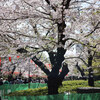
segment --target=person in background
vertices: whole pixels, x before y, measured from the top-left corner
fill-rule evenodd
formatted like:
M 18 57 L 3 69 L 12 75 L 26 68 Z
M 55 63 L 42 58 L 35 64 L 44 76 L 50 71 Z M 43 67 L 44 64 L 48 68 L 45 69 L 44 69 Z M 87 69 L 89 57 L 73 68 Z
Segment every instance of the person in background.
M 6 79 L 3 84 L 9 84 L 8 79 Z

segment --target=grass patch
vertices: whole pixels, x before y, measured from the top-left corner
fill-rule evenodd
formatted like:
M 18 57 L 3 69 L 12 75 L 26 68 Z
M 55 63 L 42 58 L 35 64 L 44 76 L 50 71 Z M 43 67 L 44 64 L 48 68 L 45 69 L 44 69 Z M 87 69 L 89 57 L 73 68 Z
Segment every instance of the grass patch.
M 80 87 L 90 87 L 88 85 L 88 81 L 80 80 L 75 80 L 71 81 L 64 81 L 62 86 L 60 87 L 58 91 L 59 91 L 59 93 L 69 92 L 74 93 L 76 93 L 77 88 Z
M 99 81 L 95 81 L 95 83 L 94 81 L 95 87 L 100 87 L 100 80 Z
M 74 80 L 72 81 L 64 81 L 62 85 L 63 86 L 60 86 L 58 90 L 60 94 L 61 93 L 67 92 L 76 93 L 77 88 L 80 87 L 90 87 L 88 85 L 88 81 L 80 80 Z M 48 88 L 46 87 L 39 87 L 41 88 L 31 89 L 23 90 L 12 92 L 6 95 L 7 96 L 34 96 L 47 95 L 48 93 Z M 95 87 L 100 87 L 100 83 L 97 81 L 95 81 Z

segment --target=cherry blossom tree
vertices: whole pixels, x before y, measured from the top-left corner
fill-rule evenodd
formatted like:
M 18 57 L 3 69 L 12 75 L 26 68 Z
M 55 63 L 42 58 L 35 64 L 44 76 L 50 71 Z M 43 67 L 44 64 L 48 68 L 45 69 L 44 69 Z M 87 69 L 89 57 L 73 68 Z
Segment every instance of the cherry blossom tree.
M 0 3 L 0 13 L 1 11 L 0 20 L 0 55 L 3 56 L 7 56 L 9 55 L 13 57 L 15 55 L 20 53 L 22 57 L 29 58 L 31 58 L 34 62 L 34 63 L 38 65 L 41 69 L 48 77 L 48 94 L 57 94 L 59 86 L 61 85 L 63 80 L 65 76 L 69 71 L 68 67 L 68 63 L 66 63 L 65 56 L 68 56 L 67 55 L 66 51 L 74 45 L 76 44 L 80 44 L 88 48 L 92 45 L 86 44 L 86 39 L 88 39 L 87 37 L 97 32 L 98 31 L 98 27 L 100 22 L 98 21 L 99 3 L 97 0 L 89 1 L 91 0 L 38 0 L 15 0 L 17 1 L 12 0 L 4 1 L 2 0 Z M 50 63 L 52 67 L 52 69 L 51 70 L 47 68 L 44 63 L 46 59 Z M 92 13 L 96 14 L 96 19 L 95 23 L 91 23 L 94 15 Z M 45 53 L 46 53 L 46 57 L 42 58 Z M 58 71 L 62 68 L 62 72 Z

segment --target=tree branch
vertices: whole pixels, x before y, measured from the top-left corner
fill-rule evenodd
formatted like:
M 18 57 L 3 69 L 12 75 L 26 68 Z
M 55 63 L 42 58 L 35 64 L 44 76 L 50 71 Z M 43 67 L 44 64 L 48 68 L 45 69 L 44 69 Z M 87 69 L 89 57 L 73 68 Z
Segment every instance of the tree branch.
M 25 4 L 26 3 L 28 6 L 33 7 L 33 5 L 32 5 L 24 0 L 23 0 Z
M 46 13 L 42 11 L 39 10 L 35 10 L 42 14 L 50 16 L 50 13 Z
M 16 50 L 18 53 L 27 53 L 28 51 L 27 50 L 23 48 L 20 48 Z
M 77 68 L 80 72 L 83 78 L 84 75 L 85 77 L 85 74 L 83 70 L 82 70 L 78 64 L 78 63 L 77 61 L 76 66 Z
M 11 74 L 13 74 L 16 68 L 15 64 L 12 70 Z
M 100 24 L 100 21 L 99 21 L 96 26 L 95 26 L 93 31 L 91 31 L 91 33 L 83 37 L 87 37 L 93 34 L 96 30 L 96 29 L 100 28 L 100 27 L 97 26 Z
M 46 72 L 47 77 L 50 73 L 50 72 L 45 65 L 46 64 L 43 64 L 35 55 L 32 59 L 36 65 L 38 65 L 45 74 Z
M 82 60 L 84 64 L 88 67 L 88 64 L 80 57 L 69 57 L 64 59 L 72 59 L 76 58 Z
M 56 7 L 55 6 L 50 4 L 50 0 L 44 0 L 46 1 L 48 5 L 50 5 L 53 10 L 56 11 Z
M 94 48 L 96 48 L 97 45 L 99 45 L 99 42 L 96 46 L 92 46 L 88 44 L 86 44 L 76 39 L 72 38 L 63 39 L 66 41 L 71 40 L 72 40 L 88 48 L 89 50 L 91 46 L 92 48 L 91 50 L 95 52 L 100 53 L 98 51 L 92 49 Z
M 68 73 L 69 71 L 68 67 L 68 64 L 64 63 L 63 64 L 62 71 L 59 76 L 59 78 L 60 76 L 63 80 L 64 78 Z
M 48 0 L 44 0 L 46 1 L 48 5 L 50 5 L 50 1 Z
M 5 33 L 9 33 L 16 34 L 20 36 L 21 36 L 32 38 L 36 38 L 34 36 L 25 34 L 21 34 L 20 31 L 4 31 L 0 30 L 0 32 Z M 10 35 L 7 34 L 7 36 L 13 39 L 13 40 L 17 40 L 15 38 Z M 1 34 L 0 33 L 0 35 L 1 35 Z
M 90 0 L 79 0 L 81 1 L 76 0 L 78 1 L 74 0 L 76 1 L 72 2 L 72 4 L 77 3 L 84 3 L 93 4 L 95 3 L 87 2 Z
M 69 7 L 69 3 L 70 5 L 71 0 L 67 0 L 66 4 L 65 5 L 65 9 L 68 9 Z
M 29 16 L 20 16 L 22 17 L 14 18 L 0 18 L 0 20 L 12 20 L 16 21 L 17 20 L 30 18 Z

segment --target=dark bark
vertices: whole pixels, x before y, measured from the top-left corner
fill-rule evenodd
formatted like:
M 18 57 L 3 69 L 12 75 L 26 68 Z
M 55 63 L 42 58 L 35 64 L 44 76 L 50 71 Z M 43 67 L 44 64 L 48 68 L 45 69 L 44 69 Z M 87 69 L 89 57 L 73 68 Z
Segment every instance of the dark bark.
M 47 82 L 48 86 L 48 93 L 49 95 L 54 94 L 58 94 L 58 87 L 60 86 L 60 82 L 61 82 L 58 77 L 54 76 L 53 78 L 53 76 L 49 76 L 48 79 L 48 84 Z
M 16 66 L 14 66 L 11 73 L 13 75 L 14 72 L 16 68 Z
M 20 48 L 16 50 L 18 53 L 27 53 L 28 51 L 27 50 L 23 48 Z
M 49 76 L 48 77 L 48 94 L 58 94 L 58 89 L 60 85 L 61 85 L 63 80 L 65 76 L 69 71 L 68 69 L 68 65 L 63 63 L 64 59 L 65 59 L 64 56 L 64 55 L 66 51 L 64 48 L 65 43 L 66 41 L 62 39 L 66 36 L 63 34 L 63 33 L 66 26 L 65 21 L 60 22 L 62 23 L 57 23 L 58 29 L 58 43 L 59 47 L 57 49 L 57 53 L 56 54 L 50 53 L 52 54 L 49 53 L 51 63 L 55 66 L 53 67 L 51 72 Z M 59 75 L 59 70 L 62 66 L 62 71 Z
M 57 22 L 58 30 L 58 44 L 59 46 L 57 48 L 57 54 L 56 52 L 55 57 L 53 54 L 49 54 L 51 63 L 55 66 L 53 67 L 51 72 L 49 76 L 48 77 L 48 94 L 58 94 L 58 89 L 60 85 L 61 85 L 63 80 L 65 76 L 69 71 L 68 69 L 68 65 L 64 63 L 63 62 L 65 58 L 64 59 L 64 55 L 66 51 L 64 48 L 65 43 L 66 41 L 64 39 L 65 35 L 63 33 L 66 26 L 65 22 L 62 18 L 62 22 L 58 23 Z M 59 70 L 62 66 L 62 71 L 59 75 Z
M 35 63 L 37 65 L 41 68 L 42 72 L 43 70 L 44 72 L 47 76 L 51 73 L 50 72 L 46 67 L 45 64 L 43 64 L 35 55 L 32 59 Z
M 82 70 L 78 64 L 78 63 L 77 61 L 76 67 L 80 72 L 82 77 L 86 76 L 85 75 L 84 71 Z
M 16 66 L 14 66 L 11 72 L 12 73 L 8 75 L 8 79 L 9 83 L 11 81 L 13 81 L 13 75 L 16 68 Z
M 61 87 L 62 83 L 62 82 L 66 74 L 68 74 L 69 71 L 68 66 L 68 65 L 64 63 L 62 68 L 62 72 L 61 73 L 57 75 L 57 73 L 55 74 L 56 73 L 51 73 L 49 77 L 48 75 L 48 94 L 58 94 L 58 89 L 60 85 Z
M 50 6 L 50 1 L 49 0 L 44 0 L 49 4 Z
M 20 69 L 19 77 L 21 78 L 22 77 L 22 73 Z
M 65 5 L 65 9 L 68 9 L 69 7 L 69 3 L 70 5 L 71 0 L 67 0 L 66 4 Z
M 91 53 L 91 50 L 88 50 L 88 56 L 89 54 L 88 60 L 88 64 L 89 70 L 88 68 L 89 73 L 88 80 L 88 85 L 90 86 L 94 86 L 94 81 L 93 74 L 92 63 L 93 57 Z
M 59 76 L 61 80 L 62 79 L 63 80 L 66 75 L 67 75 L 69 71 L 68 66 L 68 65 L 69 64 L 63 63 L 62 71 Z

